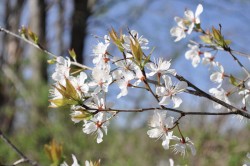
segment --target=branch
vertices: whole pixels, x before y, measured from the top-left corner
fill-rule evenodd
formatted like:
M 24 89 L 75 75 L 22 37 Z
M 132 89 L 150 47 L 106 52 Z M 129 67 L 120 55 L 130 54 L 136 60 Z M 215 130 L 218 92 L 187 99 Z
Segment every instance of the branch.
M 26 42 L 28 44 L 33 46 L 46 54 L 53 57 L 53 58 L 57 58 L 58 56 L 48 51 L 43 47 L 39 44 L 37 44 L 23 37 L 8 30 L 0 26 L 0 31 L 5 33 L 22 41 Z M 79 67 L 85 69 L 91 70 L 93 69 L 85 65 L 83 65 L 77 62 L 71 62 L 71 64 Z
M 155 110 L 167 110 L 173 112 L 179 113 L 183 116 L 188 115 L 231 115 L 240 114 L 236 111 L 237 112 L 218 112 L 220 113 L 214 112 L 197 112 L 187 111 L 187 112 L 176 109 L 165 107 L 157 107 L 155 108 L 151 107 L 153 108 L 148 108 L 132 109 L 111 109 L 113 108 L 98 110 L 95 108 L 88 108 L 88 110 L 94 110 L 98 112 L 100 111 L 109 112 L 143 112 Z
M 249 119 L 250 119 L 250 115 L 247 111 L 240 109 L 237 108 L 221 100 L 220 100 L 217 98 L 205 92 L 197 87 L 189 81 L 184 78 L 183 76 L 177 75 L 176 74 L 176 78 L 180 80 L 181 81 L 183 81 L 187 82 L 188 86 L 193 88 L 193 89 L 197 91 L 194 91 L 188 90 L 189 93 L 194 95 L 204 97 L 221 105 L 227 108 L 233 112 L 235 112 L 235 114 L 238 114 L 243 116 Z
M 237 64 L 238 62 L 238 64 L 247 75 L 249 78 L 250 74 L 246 68 L 244 66 L 238 59 L 239 58 L 236 58 L 232 52 L 230 47 L 229 46 L 226 50 L 225 48 L 225 51 L 229 52 L 229 53 L 233 58 L 236 62 Z
M 0 138 L 14 150 L 21 158 L 21 159 L 13 163 L 12 166 L 15 166 L 19 164 L 27 162 L 28 163 L 33 166 L 38 166 L 37 162 L 31 160 L 26 157 L 13 143 L 3 134 L 1 130 L 0 131 Z

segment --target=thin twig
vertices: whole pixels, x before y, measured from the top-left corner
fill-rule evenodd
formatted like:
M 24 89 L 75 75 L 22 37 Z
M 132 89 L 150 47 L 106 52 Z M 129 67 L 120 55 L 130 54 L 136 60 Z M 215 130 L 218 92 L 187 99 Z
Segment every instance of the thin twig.
M 237 54 L 241 56 L 243 56 L 249 58 L 250 58 L 250 54 L 245 53 L 234 50 L 231 49 L 231 52 L 235 54 Z
M 8 30 L 0 26 L 0 31 L 1 31 L 11 36 L 16 38 L 29 44 L 30 45 L 31 45 L 43 52 L 48 55 L 54 58 L 57 58 L 58 56 L 48 51 L 43 47 L 39 44 L 37 44 L 23 37 Z M 72 65 L 77 66 L 84 69 L 92 70 L 92 68 L 85 65 L 83 65 L 77 62 L 71 62 Z
M 1 130 L 0 131 L 0 135 L 1 139 L 15 151 L 21 158 L 21 159 L 15 162 L 14 162 L 13 166 L 17 165 L 21 163 L 27 162 L 31 165 L 34 166 L 38 166 L 37 162 L 31 160 L 24 155 L 11 141 L 5 136 Z
M 113 108 L 106 109 L 102 109 L 102 111 L 111 112 L 143 112 L 157 110 L 167 110 L 173 112 L 179 113 L 183 115 L 181 116 L 190 115 L 231 115 L 240 114 L 236 111 L 237 112 L 202 112 L 186 111 L 188 112 L 184 111 L 183 111 L 176 109 L 165 107 L 151 107 L 153 108 L 148 108 L 132 109 L 111 109 Z M 88 110 L 98 110 L 95 108 L 88 108 Z
M 247 75 L 249 78 L 250 74 L 249 72 L 239 60 L 235 55 L 234 57 L 234 54 L 232 52 L 230 47 L 227 48 L 229 49 L 224 51 L 228 51 L 228 52 L 233 58 L 236 62 L 242 69 Z

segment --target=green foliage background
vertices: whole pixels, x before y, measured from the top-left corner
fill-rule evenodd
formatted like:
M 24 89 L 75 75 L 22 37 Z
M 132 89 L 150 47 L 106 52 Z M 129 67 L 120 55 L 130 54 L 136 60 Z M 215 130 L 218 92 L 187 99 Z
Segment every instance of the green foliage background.
M 241 165 L 244 160 L 247 152 L 250 147 L 249 142 L 250 134 L 249 132 L 250 126 L 249 126 L 243 130 L 229 130 L 222 134 L 218 133 L 218 128 L 219 126 L 214 123 L 209 123 L 197 126 L 191 125 L 185 129 L 184 134 L 189 136 L 194 142 L 197 149 L 197 155 L 193 157 L 189 152 L 184 158 L 179 155 L 175 155 L 171 150 L 164 150 L 161 145 L 161 141 L 154 140 L 149 138 L 145 132 L 149 129 L 146 127 L 135 129 L 127 129 L 116 127 L 115 123 L 111 124 L 107 136 L 104 137 L 104 141 L 100 144 L 97 144 L 94 135 L 85 135 L 82 131 L 82 124 L 75 124 L 71 122 L 68 110 L 50 110 L 48 109 L 43 111 L 49 111 L 50 118 L 40 119 L 42 123 L 28 128 L 24 126 L 7 135 L 14 144 L 31 159 L 36 161 L 41 165 L 50 165 L 50 161 L 44 149 L 44 145 L 49 143 L 53 139 L 62 144 L 65 158 L 70 165 L 72 162 L 71 154 L 75 154 L 82 165 L 86 159 L 94 161 L 100 159 L 103 166 L 118 166 L 122 165 L 127 166 L 142 165 L 146 166 L 159 165 L 161 161 L 167 165 L 169 158 L 173 158 L 176 164 L 185 165 L 202 165 L 206 166 L 213 165 L 228 165 L 230 166 Z M 10 164 L 19 159 L 19 156 L 9 147 L 2 141 L 0 141 L 0 163 Z

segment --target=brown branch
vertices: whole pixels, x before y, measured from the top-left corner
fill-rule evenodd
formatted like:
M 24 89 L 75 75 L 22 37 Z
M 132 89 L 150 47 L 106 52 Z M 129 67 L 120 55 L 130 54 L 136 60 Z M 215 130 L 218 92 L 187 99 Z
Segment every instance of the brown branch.
M 235 113 L 233 114 L 238 114 L 243 116 L 249 119 L 250 119 L 250 114 L 246 111 L 235 107 L 209 94 L 200 89 L 189 81 L 184 78 L 183 76 L 177 75 L 176 74 L 176 78 L 180 80 L 180 81 L 184 81 L 187 82 L 188 86 L 193 88 L 195 91 L 188 90 L 189 93 L 194 95 L 204 97 L 221 105 L 227 108 L 233 112 Z
M 124 113 L 133 112 L 143 112 L 155 110 L 165 110 L 173 112 L 179 113 L 183 116 L 188 115 L 235 115 L 240 113 L 236 111 L 234 112 L 202 112 L 184 111 L 176 109 L 165 107 L 157 107 L 155 108 L 151 107 L 153 108 L 148 108 L 132 109 L 113 109 L 115 108 L 103 109 L 100 111 L 105 112 L 126 112 Z M 88 108 L 88 110 L 95 110 L 95 111 L 98 109 L 94 108 Z M 98 112 L 101 110 L 97 111 Z
M 231 48 L 230 47 L 226 47 L 224 50 L 228 52 L 233 58 L 236 62 L 242 69 L 247 75 L 249 78 L 250 74 L 246 68 L 244 66 L 239 60 L 232 52 Z
M 0 138 L 18 154 L 21 158 L 21 159 L 13 163 L 11 166 L 15 166 L 19 164 L 27 162 L 28 163 L 33 166 L 38 166 L 37 162 L 31 160 L 24 155 L 11 141 L 5 136 L 1 130 L 0 131 Z

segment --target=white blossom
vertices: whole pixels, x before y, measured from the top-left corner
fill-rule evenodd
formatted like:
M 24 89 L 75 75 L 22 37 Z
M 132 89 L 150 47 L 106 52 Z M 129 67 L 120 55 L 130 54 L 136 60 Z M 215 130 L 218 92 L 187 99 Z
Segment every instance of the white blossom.
M 188 86 L 186 82 L 182 81 L 179 82 L 175 85 L 174 86 L 170 77 L 166 75 L 163 75 L 162 77 L 165 83 L 165 85 L 164 87 L 160 86 L 156 88 L 156 93 L 157 95 L 162 97 L 162 98 L 159 103 L 161 105 L 168 105 L 172 100 L 173 104 L 174 109 L 175 108 L 179 107 L 182 102 L 182 99 L 177 96 L 175 96 L 179 93 L 183 92 Z
M 176 37 L 175 42 L 179 41 L 184 38 L 186 37 L 186 33 L 188 29 L 185 25 L 183 19 L 179 17 L 175 17 L 174 20 L 176 21 L 177 25 L 178 26 L 176 26 L 172 28 L 171 28 L 170 32 L 171 36 Z
M 78 74 L 77 77 L 72 77 L 74 76 L 69 77 L 69 81 L 70 80 L 72 84 L 75 88 L 79 94 L 80 96 L 82 92 L 83 93 L 88 93 L 89 89 L 89 87 L 87 83 L 86 82 L 86 81 L 88 77 L 86 73 L 84 72 L 80 72 L 79 76 Z
M 150 138 L 161 138 L 163 142 L 162 143 L 163 148 L 165 149 L 169 149 L 170 138 L 171 140 L 172 138 L 173 131 L 168 130 L 174 126 L 173 122 L 174 118 L 172 117 L 166 117 L 166 111 L 155 111 L 153 116 L 149 123 L 149 126 L 153 129 L 148 130 L 147 133 Z
M 189 43 L 188 47 L 191 49 L 189 50 L 185 53 L 185 58 L 189 60 L 192 60 L 192 65 L 193 67 L 197 67 L 201 60 L 200 55 L 201 53 L 199 47 L 196 45 L 190 45 Z
M 78 162 L 75 156 L 72 154 L 72 156 L 73 162 L 71 166 L 80 166 L 78 163 Z M 61 164 L 59 165 L 61 166 L 69 166 L 65 161 Z
M 211 66 L 209 67 L 212 68 L 216 66 L 216 61 L 215 63 L 214 58 L 216 57 L 212 56 L 213 55 L 209 52 L 204 52 L 204 57 L 202 59 L 202 64 L 207 65 Z
M 179 138 L 175 136 L 174 138 L 173 136 L 173 139 L 179 142 L 180 143 L 178 143 L 174 145 L 172 145 L 173 151 L 176 153 L 180 153 L 183 157 L 186 154 L 187 148 L 190 148 L 192 155 L 196 155 L 196 150 L 193 142 L 187 137 L 185 139 L 183 138 Z
M 107 129 L 108 123 L 106 115 L 106 113 L 100 112 L 96 114 L 92 119 L 87 121 L 85 119 L 83 127 L 83 132 L 87 134 L 95 133 L 97 136 L 97 143 L 101 143 L 103 140 L 103 131 L 106 136 L 107 134 Z
M 108 87 L 111 82 L 112 82 L 112 78 L 109 72 L 109 70 L 106 70 L 102 69 L 95 67 L 97 68 L 93 68 L 92 73 L 92 75 L 93 81 L 92 81 L 88 84 L 90 87 L 94 87 L 95 88 L 94 93 L 99 93 L 101 91 L 108 92 Z
M 239 95 L 243 96 L 242 101 L 243 105 L 248 104 L 250 105 L 250 90 L 246 89 L 242 90 L 239 92 Z
M 196 9 L 195 13 L 192 13 L 194 12 L 190 10 L 186 10 L 184 13 L 185 16 L 184 19 L 190 22 L 187 24 L 189 24 L 188 28 L 189 26 L 187 33 L 189 34 L 191 33 L 193 29 L 195 24 L 200 24 L 200 19 L 199 17 L 200 15 L 203 11 L 203 6 L 200 4 L 199 4 Z
M 146 67 L 150 70 L 152 71 L 146 75 L 148 76 L 152 76 L 156 74 L 160 76 L 164 74 L 170 74 L 175 75 L 176 73 L 177 72 L 173 69 L 170 69 L 171 63 L 170 61 L 163 60 L 163 58 L 156 59 L 154 63 L 152 62 L 147 63 L 145 66 Z
M 148 39 L 147 39 L 142 36 L 139 37 L 139 35 L 137 31 L 133 30 L 132 31 L 131 29 L 130 34 L 129 36 L 124 35 L 123 37 L 124 41 L 123 47 L 128 51 L 132 50 L 130 48 L 131 41 L 134 41 L 134 39 L 137 39 L 141 47 L 141 49 L 146 49 L 146 50 L 150 48 L 147 46 L 149 42 Z
M 246 157 L 248 158 L 248 161 L 244 161 L 246 162 L 242 165 L 244 166 L 250 166 L 250 153 L 247 153 Z
M 68 78 L 69 76 L 70 67 L 71 63 L 69 58 L 67 59 L 64 58 L 60 56 L 59 55 L 56 59 L 56 63 L 57 61 L 55 71 L 52 75 L 52 78 L 53 80 L 61 83 L 62 82 L 66 79 L 64 78 Z
M 217 61 L 216 66 L 217 66 L 219 70 L 217 71 L 216 71 L 210 75 L 210 80 L 216 83 L 219 83 L 218 88 L 220 87 L 224 78 L 224 74 L 225 75 L 223 66 L 219 63 Z
M 223 89 L 221 88 L 219 89 L 215 88 L 211 88 L 209 91 L 210 93 L 214 95 L 214 96 L 220 100 L 221 100 L 229 104 L 230 104 L 230 102 L 227 96 L 227 92 Z M 215 102 L 214 101 L 213 106 L 215 109 L 221 109 L 222 107 L 222 105 Z
M 201 4 L 199 4 L 194 14 L 193 11 L 189 10 L 186 10 L 184 13 L 184 18 L 176 17 L 174 18 L 177 24 L 178 25 L 172 28 L 171 27 L 170 34 L 175 37 L 176 37 L 175 42 L 176 42 L 186 37 L 186 34 L 190 34 L 192 31 L 195 25 L 196 24 L 200 24 L 200 19 L 199 17 L 202 12 L 203 12 L 203 8 Z
M 117 70 L 112 73 L 114 78 L 117 78 L 117 81 L 116 82 L 118 86 L 121 91 L 117 96 L 117 98 L 119 98 L 123 96 L 126 96 L 128 92 L 128 87 L 131 87 L 132 85 L 130 81 L 134 79 L 135 77 L 135 75 L 131 72 L 124 72 L 124 74 L 121 70 Z
M 110 108 L 115 104 L 111 102 L 106 102 L 103 95 L 99 94 L 98 95 L 96 94 L 92 94 L 92 96 L 89 100 L 85 102 L 85 105 L 89 107 L 90 108 L 99 110 L 99 111 Z M 88 110 L 91 111 L 93 110 Z

